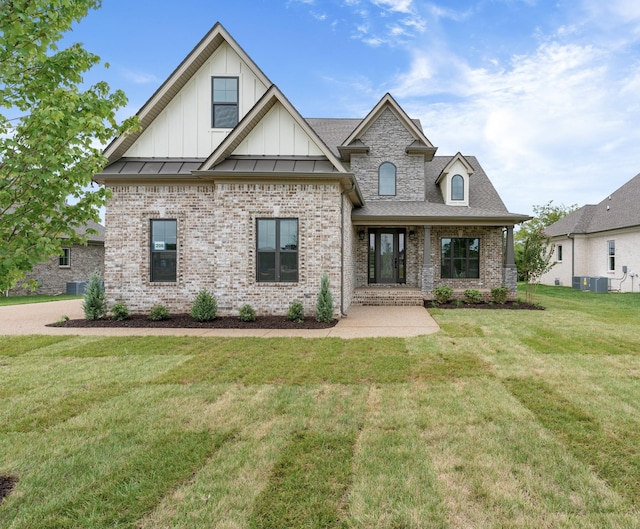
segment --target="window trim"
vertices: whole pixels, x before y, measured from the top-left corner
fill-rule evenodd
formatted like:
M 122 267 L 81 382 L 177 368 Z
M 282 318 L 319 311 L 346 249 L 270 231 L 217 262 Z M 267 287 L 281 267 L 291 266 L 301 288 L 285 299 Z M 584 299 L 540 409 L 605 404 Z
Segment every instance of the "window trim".
M 300 220 L 296 217 L 257 217 L 255 220 L 255 246 L 256 250 L 255 269 L 255 273 L 256 283 L 265 283 L 269 284 L 284 283 L 292 284 L 293 283 L 299 283 L 300 279 L 300 265 L 299 258 L 300 246 L 299 242 L 300 236 Z M 259 250 L 259 225 L 260 221 L 275 221 L 275 246 L 274 250 Z M 283 250 L 280 246 L 281 221 L 296 221 L 296 230 L 297 242 L 295 250 Z M 288 280 L 280 278 L 281 266 L 281 254 L 295 254 L 296 272 L 294 280 Z M 274 280 L 268 279 L 261 279 L 259 266 L 260 260 L 260 254 L 274 254 Z
M 172 284 L 177 283 L 178 275 L 178 222 L 177 218 L 151 218 L 149 222 L 149 279 L 150 283 L 156 283 Z M 154 242 L 153 238 L 154 232 L 153 226 L 155 222 L 175 222 L 176 240 L 176 246 L 175 250 L 166 250 L 168 249 L 158 250 L 154 250 Z M 173 279 L 158 279 L 154 277 L 154 271 L 153 258 L 155 252 L 173 253 L 175 262 L 175 275 Z
M 237 76 L 221 76 L 217 75 L 211 77 L 211 129 L 232 129 L 239 123 L 239 102 L 240 82 L 240 78 Z M 214 87 L 216 79 L 234 79 L 237 81 L 236 92 L 236 100 L 234 103 L 228 102 L 216 102 L 214 98 L 215 96 L 215 91 Z M 224 127 L 216 126 L 215 119 L 215 110 L 217 106 L 235 106 L 236 113 L 235 118 L 235 124 L 231 127 Z
M 465 180 L 463 176 L 459 174 L 454 174 L 451 179 L 451 201 L 462 202 L 465 200 Z M 454 194 L 454 190 L 455 188 L 454 183 L 458 178 L 461 183 L 461 195 L 458 199 Z
M 396 165 L 389 161 L 385 161 L 380 164 L 378 168 L 378 196 L 397 196 L 397 169 Z M 381 193 L 381 171 L 384 166 L 389 166 L 393 168 L 393 193 Z
M 440 242 L 440 275 L 441 279 L 451 279 L 455 280 L 460 279 L 480 279 L 481 255 L 481 237 L 441 237 Z M 477 241 L 478 251 L 478 257 L 471 259 L 469 255 L 469 244 L 465 242 L 466 254 L 464 258 L 454 257 L 454 246 L 453 242 L 454 240 L 472 240 Z M 457 260 L 464 260 L 465 264 L 465 277 L 454 277 L 453 272 L 455 269 L 454 262 Z M 443 253 L 443 245 L 445 240 L 449 240 L 452 241 L 451 247 L 450 249 L 452 255 L 445 257 Z M 477 260 L 477 276 L 472 276 L 468 275 L 469 271 L 469 262 Z M 444 265 L 446 261 L 450 261 L 451 265 L 448 269 L 452 272 L 452 276 L 450 277 L 444 275 L 445 266 Z
M 63 253 L 59 256 L 59 268 L 70 268 L 71 266 L 71 248 L 69 247 L 62 247 L 61 249 Z
M 608 247 L 608 263 L 607 261 L 608 268 L 608 272 L 615 272 L 615 240 L 609 240 L 607 241 Z
M 563 249 L 562 244 L 558 244 L 556 247 L 556 261 L 558 262 L 562 262 L 563 260 Z

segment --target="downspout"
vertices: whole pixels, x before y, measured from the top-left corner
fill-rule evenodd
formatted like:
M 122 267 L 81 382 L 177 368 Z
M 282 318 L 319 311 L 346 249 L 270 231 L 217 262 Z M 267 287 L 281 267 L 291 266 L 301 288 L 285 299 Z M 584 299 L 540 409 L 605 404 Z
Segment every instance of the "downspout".
M 341 242 L 341 285 L 340 308 L 341 317 L 346 317 L 347 315 L 345 311 L 344 302 L 344 248 L 345 244 L 344 237 L 345 239 L 344 218 L 344 196 L 348 193 L 352 192 L 356 186 L 355 180 L 351 180 L 351 187 L 342 191 L 340 196 L 341 204 L 341 229 L 342 233 Z
M 567 238 L 571 239 L 572 245 L 572 249 L 571 253 L 572 257 L 572 271 L 571 275 L 572 281 L 573 283 L 573 278 L 575 275 L 575 242 L 574 235 L 568 232 L 567 237 Z

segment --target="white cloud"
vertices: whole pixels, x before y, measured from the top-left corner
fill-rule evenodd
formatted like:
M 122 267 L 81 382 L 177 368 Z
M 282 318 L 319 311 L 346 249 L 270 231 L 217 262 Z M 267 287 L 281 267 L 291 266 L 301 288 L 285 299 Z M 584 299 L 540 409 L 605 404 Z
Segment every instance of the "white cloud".
M 541 204 L 553 199 L 560 203 L 581 203 L 597 201 L 599 196 L 610 192 L 637 173 L 640 168 L 635 152 L 640 141 L 640 106 L 637 95 L 640 84 L 640 65 L 621 72 L 612 67 L 612 58 L 606 50 L 572 44 L 544 43 L 531 55 L 514 57 L 509 67 L 493 71 L 472 68 L 459 61 L 456 68 L 444 71 L 427 51 L 415 54 L 411 69 L 392 92 L 412 101 L 406 105 L 412 115 L 420 117 L 428 137 L 440 148 L 440 154 L 453 154 L 457 151 L 477 155 L 510 208 L 527 213 L 533 204 Z M 443 86 L 450 101 L 435 105 L 424 102 L 427 96 L 436 95 Z M 604 181 L 608 191 L 599 191 Z
M 122 76 L 135 84 L 142 84 L 159 83 L 159 79 L 155 75 L 150 73 L 122 68 L 121 71 Z
M 384 9 L 387 9 L 393 12 L 397 12 L 407 14 L 414 14 L 413 4 L 413 0 L 371 0 L 373 4 Z

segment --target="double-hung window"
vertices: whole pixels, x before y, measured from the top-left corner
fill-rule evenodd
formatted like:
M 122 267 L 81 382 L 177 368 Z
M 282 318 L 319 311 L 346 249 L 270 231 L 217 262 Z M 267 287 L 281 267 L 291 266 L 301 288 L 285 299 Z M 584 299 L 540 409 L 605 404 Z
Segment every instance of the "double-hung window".
M 177 222 L 175 219 L 167 220 L 163 219 L 159 220 L 153 219 L 151 222 L 151 282 L 176 282 L 177 258 Z
M 609 240 L 608 243 L 608 271 L 613 272 L 615 271 L 615 240 Z
M 270 218 L 268 219 L 257 219 L 257 282 L 298 282 L 298 219 Z
M 237 125 L 239 117 L 238 110 L 238 77 L 212 77 L 212 128 L 232 128 Z
M 69 268 L 70 266 L 70 248 L 62 248 L 62 253 L 59 257 L 59 267 L 64 268 Z
M 441 238 L 441 278 L 479 278 L 480 246 L 480 242 L 479 238 Z

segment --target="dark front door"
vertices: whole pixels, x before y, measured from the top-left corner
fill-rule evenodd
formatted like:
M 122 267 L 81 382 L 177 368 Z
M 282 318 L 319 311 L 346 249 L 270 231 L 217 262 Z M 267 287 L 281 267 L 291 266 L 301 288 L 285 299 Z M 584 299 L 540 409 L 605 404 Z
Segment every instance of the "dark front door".
M 405 230 L 392 228 L 378 228 L 369 230 L 369 272 L 368 283 L 406 283 L 405 244 Z

